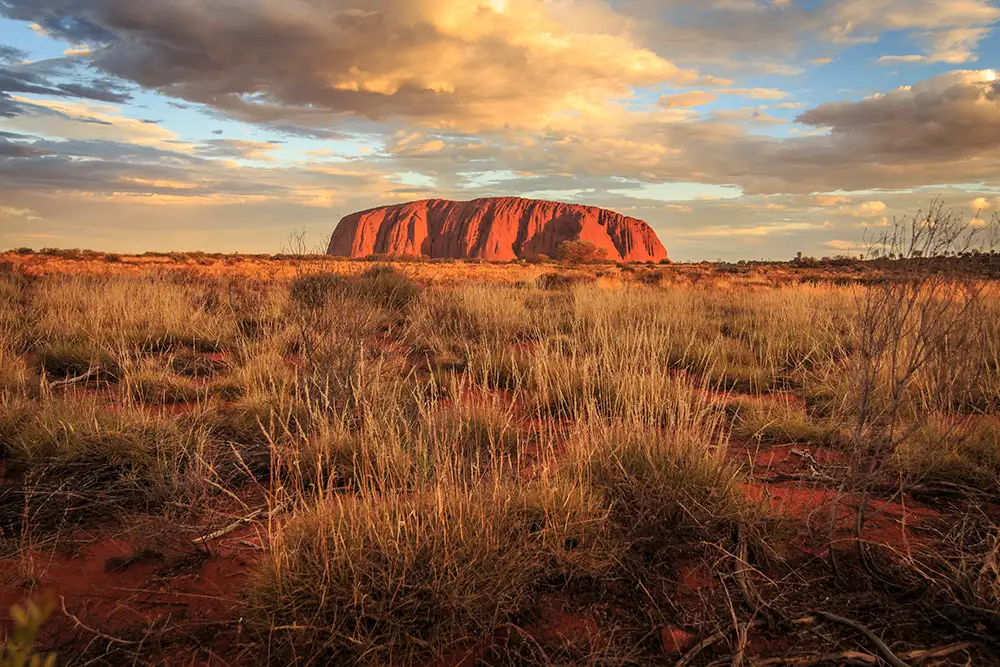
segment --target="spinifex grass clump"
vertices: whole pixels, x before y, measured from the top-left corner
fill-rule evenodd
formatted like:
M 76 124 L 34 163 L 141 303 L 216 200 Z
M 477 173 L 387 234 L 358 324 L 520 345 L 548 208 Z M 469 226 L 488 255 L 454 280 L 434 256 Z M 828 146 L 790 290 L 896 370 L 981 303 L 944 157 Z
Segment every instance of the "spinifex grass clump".
M 895 459 L 902 471 L 916 482 L 933 484 L 942 482 L 994 494 L 1000 492 L 1000 419 L 989 417 L 950 419 L 940 417 L 918 430 L 898 447 L 895 453 Z
M 733 437 L 741 441 L 766 445 L 781 445 L 786 444 L 826 446 L 842 448 L 848 447 L 850 443 L 850 434 L 844 427 L 832 422 L 809 416 L 804 408 L 782 402 L 769 402 L 741 401 L 737 400 L 726 406 L 726 410 L 733 416 Z
M 317 310 L 326 306 L 334 298 L 352 297 L 386 309 L 402 310 L 421 294 L 421 287 L 398 269 L 390 265 L 377 265 L 366 270 L 354 279 L 337 274 L 322 273 L 304 274 L 296 278 L 290 285 L 290 297 L 295 304 L 309 310 Z
M 21 405 L 17 416 L 2 427 L 9 470 L 16 475 L 19 486 L 4 493 L 0 514 L 5 532 L 25 520 L 47 529 L 85 518 L 112 517 L 121 512 L 155 509 L 171 499 L 178 500 L 204 483 L 203 468 L 207 447 L 206 432 L 168 417 L 152 415 L 142 410 L 123 408 L 110 413 L 95 401 L 71 397 L 49 399 L 32 411 Z
M 574 431 L 568 456 L 567 469 L 583 484 L 602 494 L 612 509 L 612 515 L 626 543 L 639 552 L 656 553 L 663 549 L 722 535 L 730 538 L 735 528 L 755 526 L 761 516 L 761 508 L 747 500 L 738 486 L 745 478 L 725 457 L 725 435 L 721 418 L 708 405 L 689 394 L 690 401 L 675 402 L 666 411 L 671 417 L 669 426 L 659 427 L 638 418 L 609 420 L 593 412 L 587 420 L 579 422 Z M 674 400 L 684 390 L 679 386 Z
M 286 660 L 309 663 L 381 665 L 405 664 L 468 647 L 490 638 L 496 629 L 532 607 L 545 584 L 570 577 L 600 574 L 609 563 L 604 506 L 582 488 L 502 483 L 467 486 L 452 478 L 412 491 L 370 495 L 332 496 L 296 515 L 273 540 L 267 562 L 253 577 L 246 596 L 253 628 Z
M 47 345 L 82 342 L 104 354 L 148 354 L 174 350 L 216 351 L 232 343 L 236 335 L 233 309 L 218 297 L 206 299 L 210 285 L 151 277 L 59 277 L 43 281 L 29 290 L 32 317 L 29 335 L 37 343 Z

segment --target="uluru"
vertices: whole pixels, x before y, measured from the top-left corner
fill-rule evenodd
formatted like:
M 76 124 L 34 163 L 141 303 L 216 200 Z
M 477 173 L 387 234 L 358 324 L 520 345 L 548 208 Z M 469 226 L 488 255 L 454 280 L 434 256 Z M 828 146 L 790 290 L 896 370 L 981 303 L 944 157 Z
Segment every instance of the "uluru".
M 667 252 L 654 231 L 646 222 L 597 207 L 512 197 L 478 199 L 464 202 L 433 199 L 371 209 L 350 215 L 342 219 L 331 237 L 328 254 L 349 257 L 388 256 L 422 256 L 430 258 L 475 259 L 507 261 L 544 255 L 555 258 L 560 244 L 566 241 L 587 241 L 606 251 L 608 259 L 627 262 L 659 262 L 667 259 Z

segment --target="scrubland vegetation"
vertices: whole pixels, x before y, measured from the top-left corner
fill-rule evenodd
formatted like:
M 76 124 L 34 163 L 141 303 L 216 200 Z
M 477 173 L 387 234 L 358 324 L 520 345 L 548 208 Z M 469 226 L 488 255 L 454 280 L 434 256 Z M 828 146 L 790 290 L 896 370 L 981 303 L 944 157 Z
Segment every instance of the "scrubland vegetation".
M 4 476 L 0 497 L 5 606 L 52 590 L 62 598 L 31 641 L 62 664 L 644 665 L 996 664 L 1000 619 L 1000 291 L 981 277 L 886 264 L 868 269 L 862 279 L 798 282 L 718 273 L 693 280 L 671 267 L 566 269 L 522 266 L 510 284 L 442 283 L 416 265 L 356 263 L 335 274 L 301 263 L 289 281 L 156 270 L 134 275 L 28 275 L 12 262 L 0 276 L 0 431 Z

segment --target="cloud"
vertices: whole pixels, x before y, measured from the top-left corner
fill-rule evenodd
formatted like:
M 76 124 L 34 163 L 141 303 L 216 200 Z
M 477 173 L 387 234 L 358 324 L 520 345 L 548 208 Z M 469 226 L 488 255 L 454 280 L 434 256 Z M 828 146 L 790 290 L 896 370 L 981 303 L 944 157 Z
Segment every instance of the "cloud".
M 0 44 L 0 63 L 17 63 L 27 59 L 28 54 L 24 51 L 8 45 Z
M 1000 197 L 989 199 L 985 197 L 978 197 L 969 203 L 969 209 L 975 213 L 983 213 L 993 210 L 1000 211 Z
M 10 138 L 17 139 L 21 139 L 21 135 L 0 132 L 0 158 L 20 158 L 43 155 L 47 154 L 47 152 L 38 148 L 31 143 L 20 141 L 10 141 Z
M 923 55 L 913 54 L 909 55 L 885 55 L 878 58 L 878 62 L 885 64 L 910 63 L 922 63 L 927 61 L 927 57 Z
M 12 94 L 25 94 L 53 96 L 63 98 L 74 98 L 113 103 L 124 103 L 130 100 L 131 96 L 120 83 L 108 77 L 83 77 L 77 63 L 71 59 L 61 58 L 32 62 L 25 62 L 26 54 L 16 49 L 0 46 L 0 100 L 7 99 L 6 109 L 0 107 L 0 115 L 10 117 L 24 112 L 23 106 L 12 101 Z M 69 77 L 70 81 L 59 81 Z
M 745 97 L 756 100 L 779 100 L 789 97 L 790 93 L 781 90 L 765 88 L 727 88 L 718 90 L 719 94 L 724 94 Z
M 851 149 L 870 157 L 885 155 L 897 160 L 912 155 L 945 159 L 967 156 L 986 150 L 992 151 L 1000 145 L 1000 85 L 994 70 L 958 71 L 940 75 L 912 86 L 907 86 L 857 102 L 829 103 L 807 111 L 797 118 L 798 122 L 818 127 L 829 127 L 834 140 L 841 143 L 844 149 Z
M 856 241 L 834 239 L 836 240 L 824 241 L 821 245 L 827 248 L 853 253 L 862 253 L 865 249 L 863 245 Z
M 0 206 L 0 218 L 6 217 L 11 218 L 21 218 L 30 221 L 38 221 L 43 219 L 30 209 L 17 208 L 5 206 Z
M 840 211 L 847 215 L 858 218 L 873 218 L 883 216 L 888 206 L 882 201 L 868 201 L 856 205 L 844 206 L 840 207 Z
M 274 157 L 270 153 L 279 150 L 280 146 L 273 142 L 262 142 L 258 141 L 221 139 L 206 142 L 199 148 L 199 152 L 206 157 L 215 157 L 267 161 L 273 161 Z
M 710 3 L 699 0 L 631 0 L 623 4 L 627 11 L 638 19 L 652 37 L 652 43 L 659 44 L 679 62 L 697 62 L 737 71 L 753 70 L 774 73 L 801 73 L 802 68 L 789 67 L 787 62 L 810 62 L 815 66 L 829 63 L 843 51 L 857 44 L 877 42 L 886 32 L 899 32 L 915 44 L 915 52 L 931 62 L 962 63 L 975 61 L 979 45 L 1000 17 L 1000 10 L 992 0 L 841 0 L 821 2 L 778 3 L 753 0 L 729 0 Z M 821 57 L 815 58 L 817 48 L 821 49 Z
M 7 127 L 23 133 L 86 140 L 103 140 L 115 142 L 128 142 L 141 146 L 157 146 L 180 150 L 191 147 L 181 142 L 176 134 L 160 126 L 124 116 L 116 106 L 79 101 L 62 101 L 40 100 L 16 96 L 11 99 L 17 104 L 20 112 L 2 123 Z
M 240 11 L 232 11 L 232 3 L 196 3 L 180 0 L 138 4 L 127 0 L 6 0 L 3 11 L 12 17 L 35 22 L 54 35 L 93 47 L 91 62 L 111 74 L 188 101 L 206 104 L 233 116 L 262 123 L 286 122 L 301 127 L 329 127 L 341 114 L 373 120 L 395 119 L 471 129 L 544 125 L 553 114 L 601 112 L 611 98 L 626 96 L 636 87 L 713 82 L 692 69 L 678 67 L 640 43 L 632 21 L 605 1 L 545 2 L 510 0 L 502 4 L 464 0 L 328 0 L 324 2 L 265 0 L 238 3 Z
M 843 195 L 829 195 L 820 194 L 812 196 L 812 201 L 817 205 L 823 207 L 828 207 L 837 206 L 838 204 L 847 203 L 851 201 L 849 198 Z
M 430 129 L 388 139 L 385 151 L 402 170 L 430 173 L 447 183 L 454 170 L 526 172 L 545 177 L 571 173 L 578 178 L 628 179 L 659 183 L 675 181 L 737 186 L 750 194 L 787 193 L 805 194 L 912 188 L 958 182 L 1000 184 L 1000 104 L 996 74 L 991 70 L 954 72 L 858 101 L 825 104 L 803 111 L 796 120 L 812 131 L 795 136 L 777 137 L 753 131 L 754 123 L 788 122 L 753 109 L 724 110 L 702 117 L 687 109 L 657 107 L 643 112 L 620 110 L 601 117 L 573 117 L 553 120 L 543 131 L 511 128 L 499 133 L 469 134 Z M 606 180 L 596 185 L 606 190 L 616 187 Z M 524 182 L 526 192 L 537 188 Z
M 718 95 L 705 91 L 695 90 L 682 93 L 662 96 L 659 101 L 660 105 L 667 108 L 688 108 L 706 105 L 716 100 Z
M 775 222 L 749 227 L 726 225 L 720 225 L 689 231 L 682 234 L 688 237 L 718 237 L 741 236 L 754 237 L 767 236 L 822 229 L 822 224 L 800 221 L 787 221 L 785 222 Z

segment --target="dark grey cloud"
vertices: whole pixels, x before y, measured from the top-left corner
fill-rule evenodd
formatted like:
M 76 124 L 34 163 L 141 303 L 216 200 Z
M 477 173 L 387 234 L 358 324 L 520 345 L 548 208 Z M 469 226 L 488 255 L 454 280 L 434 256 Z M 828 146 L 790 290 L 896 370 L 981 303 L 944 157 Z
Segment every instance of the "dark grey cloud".
M 0 63 L 8 63 L 19 62 L 27 57 L 27 53 L 14 47 L 8 45 L 0 44 Z
M 127 103 L 132 97 L 128 92 L 124 91 L 119 83 L 109 79 L 100 79 L 93 81 L 90 85 L 73 83 L 57 84 L 54 88 L 59 92 L 50 94 L 65 94 L 65 96 L 119 104 Z
M 915 85 L 856 102 L 823 104 L 800 115 L 797 120 L 807 125 L 830 128 L 832 138 L 845 149 L 883 160 L 900 161 L 913 158 L 951 160 L 968 158 L 985 151 L 991 153 L 1000 150 L 1000 83 L 992 71 L 959 71 L 938 76 Z
M 0 118 L 11 118 L 22 113 L 21 105 L 14 100 L 9 94 L 0 91 Z
M 85 0 L 45 0 L 45 2 L 34 2 L 34 0 L 1 0 L 0 5 L 0 15 L 17 20 L 31 21 L 53 36 L 78 44 L 103 44 L 116 40 L 116 35 L 88 18 L 91 11 L 90 3 Z
M 0 132 L 0 158 L 23 158 L 50 154 L 50 152 L 29 142 L 21 141 L 12 141 L 9 139 L 25 139 L 19 135 Z M 0 100 L 0 115 L 2 115 L 2 100 Z
M 20 61 L 23 54 L 18 55 L 15 49 L 6 46 L 6 51 L 1 52 L 0 63 L 0 114 L 10 117 L 24 112 L 25 107 L 10 98 L 10 94 L 44 95 L 66 98 L 84 99 L 112 103 L 127 103 L 132 97 L 120 81 L 106 76 L 88 77 L 84 74 L 85 68 L 76 59 L 61 58 L 25 63 Z

